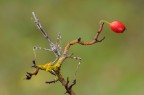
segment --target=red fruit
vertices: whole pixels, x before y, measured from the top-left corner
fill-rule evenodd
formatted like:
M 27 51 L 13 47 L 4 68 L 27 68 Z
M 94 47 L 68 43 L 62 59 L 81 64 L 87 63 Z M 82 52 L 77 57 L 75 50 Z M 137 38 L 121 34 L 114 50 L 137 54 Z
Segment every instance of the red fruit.
M 114 21 L 110 23 L 109 23 L 111 30 L 115 32 L 116 33 L 123 33 L 124 32 L 126 28 L 125 28 L 124 24 L 118 21 Z

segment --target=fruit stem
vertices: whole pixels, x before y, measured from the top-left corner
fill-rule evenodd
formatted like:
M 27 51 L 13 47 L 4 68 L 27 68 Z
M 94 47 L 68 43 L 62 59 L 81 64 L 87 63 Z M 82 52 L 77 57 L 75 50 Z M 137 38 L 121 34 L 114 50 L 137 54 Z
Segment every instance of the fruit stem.
M 100 20 L 100 23 L 106 22 L 105 23 L 109 24 L 111 23 L 105 20 Z

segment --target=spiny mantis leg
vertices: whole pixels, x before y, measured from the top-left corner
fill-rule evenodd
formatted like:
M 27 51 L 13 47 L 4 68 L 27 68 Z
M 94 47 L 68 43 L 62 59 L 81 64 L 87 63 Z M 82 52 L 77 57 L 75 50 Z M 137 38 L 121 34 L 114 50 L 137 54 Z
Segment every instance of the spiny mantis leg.
M 33 46 L 34 56 L 34 60 L 32 61 L 33 63 L 32 67 L 36 68 L 35 69 L 35 71 L 31 73 L 27 72 L 26 77 L 27 80 L 30 80 L 31 79 L 33 75 L 37 75 L 39 71 L 39 69 L 36 64 L 35 59 L 36 61 L 36 52 L 34 51 L 39 50 L 45 50 L 52 51 L 49 49 L 43 48 L 35 46 L 34 48 Z
M 61 38 L 61 33 L 59 31 L 57 38 L 56 44 L 60 44 L 60 41 L 62 37 Z
M 36 50 L 42 50 L 49 51 L 53 51 L 51 49 L 43 48 L 36 46 L 33 47 L 34 57 L 34 61 L 36 58 Z
M 36 50 L 42 50 L 49 51 L 53 51 L 51 49 L 43 48 L 35 46 L 33 47 L 34 59 L 35 61 L 36 59 Z M 57 61 L 58 57 L 56 57 L 55 61 L 53 63 L 56 61 Z
M 81 63 L 81 58 L 79 57 L 75 57 L 71 56 L 74 54 L 72 54 L 69 56 L 67 57 L 75 60 L 78 60 L 79 61 L 77 65 L 77 67 L 75 71 L 74 77 L 76 80 L 76 75 L 78 70 Z
M 58 52 L 59 50 L 58 54 L 60 57 L 61 53 L 61 48 L 60 43 L 61 37 L 61 33 L 59 31 L 57 38 L 56 44 L 55 45 L 57 49 Z
M 53 51 L 50 49 L 44 48 L 36 46 L 35 47 L 34 45 L 33 50 L 42 50 L 49 51 Z
M 52 42 L 48 36 L 48 35 L 43 28 L 41 24 L 37 18 L 34 12 L 32 12 L 32 14 L 34 18 L 36 24 L 38 28 L 43 35 L 48 41 L 49 45 L 50 45 L 51 49 L 56 57 L 56 60 L 53 62 L 57 61 L 57 60 L 60 55 L 59 56 L 60 52 L 59 50 L 53 42 Z

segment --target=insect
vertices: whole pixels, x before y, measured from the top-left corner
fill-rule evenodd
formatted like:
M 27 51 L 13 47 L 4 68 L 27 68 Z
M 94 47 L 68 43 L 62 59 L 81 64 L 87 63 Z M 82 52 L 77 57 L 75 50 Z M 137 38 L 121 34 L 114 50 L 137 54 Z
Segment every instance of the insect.
M 35 14 L 33 11 L 32 14 L 34 18 L 36 24 L 38 28 L 43 35 L 44 37 L 48 42 L 51 48 L 52 49 L 48 49 L 44 48 L 42 49 L 45 50 L 52 51 L 54 54 L 56 58 L 54 62 L 52 63 L 56 62 L 59 57 L 60 57 L 61 53 L 59 52 L 61 52 L 61 48 L 59 43 L 61 38 L 61 36 L 60 31 L 58 35 L 56 44 L 53 43 L 50 39 L 47 33 L 46 33 L 38 19 L 37 19 Z M 36 46 L 33 48 L 35 57 L 36 59 L 36 55 L 35 50 L 39 50 L 43 48 L 39 47 L 36 47 Z
M 73 54 L 68 55 L 68 51 L 72 45 L 78 44 L 83 45 L 92 45 L 99 42 L 103 41 L 106 38 L 104 37 L 101 39 L 100 40 L 98 39 L 101 32 L 103 28 L 104 22 L 100 23 L 100 27 L 98 31 L 96 33 L 92 41 L 88 42 L 83 41 L 82 42 L 81 37 L 80 37 L 72 41 L 67 43 L 65 47 L 63 52 L 61 54 L 61 48 L 60 43 L 61 35 L 59 32 L 58 35 L 57 40 L 55 45 L 50 39 L 48 35 L 43 28 L 41 24 L 37 18 L 34 12 L 32 12 L 32 14 L 34 18 L 36 24 L 38 28 L 44 37 L 48 42 L 50 46 L 50 49 L 38 47 L 37 46 L 33 47 L 34 55 L 35 57 L 33 61 L 31 62 L 33 62 L 33 66 L 31 66 L 35 68 L 35 71 L 31 72 L 32 73 L 27 72 L 26 77 L 27 80 L 30 80 L 31 79 L 33 75 L 37 75 L 39 71 L 39 70 L 43 70 L 48 72 L 55 76 L 56 77 L 52 80 L 48 81 L 45 82 L 48 83 L 54 83 L 58 81 L 60 81 L 63 86 L 65 87 L 66 91 L 66 93 L 69 93 L 71 95 L 75 95 L 72 89 L 72 88 L 76 83 L 76 74 L 78 69 L 81 62 L 81 58 L 79 57 L 73 57 Z M 75 71 L 73 83 L 70 86 L 69 83 L 69 79 L 67 76 L 67 80 L 65 80 L 61 72 L 61 67 L 63 63 L 63 61 L 67 59 L 68 58 L 75 59 L 79 61 L 77 67 Z M 56 58 L 53 62 L 49 62 L 42 65 L 37 65 L 35 60 L 36 58 L 36 53 L 35 51 L 37 50 L 41 50 L 52 51 L 54 54 Z
M 60 45 L 61 35 L 59 31 L 58 35 L 57 40 L 55 45 L 51 40 L 48 35 L 43 28 L 41 24 L 37 18 L 34 12 L 32 12 L 32 14 L 34 18 L 36 24 L 38 28 L 44 37 L 48 42 L 49 46 L 50 44 L 50 49 L 44 48 L 43 48 L 36 46 L 33 47 L 34 55 L 33 66 L 31 66 L 37 69 L 35 71 L 31 73 L 27 72 L 26 77 L 27 80 L 32 79 L 30 78 L 34 75 L 38 75 L 36 74 L 38 73 L 40 69 L 48 71 L 52 74 L 55 75 L 54 71 L 51 69 L 53 68 L 52 65 L 53 67 L 55 63 L 56 65 L 57 61 L 59 62 L 57 63 L 61 62 L 57 60 L 59 60 L 63 59 L 61 57 L 61 47 Z M 41 65 L 37 66 L 35 61 L 36 57 L 36 53 L 35 51 L 37 50 L 41 50 L 52 51 L 54 54 L 56 58 L 53 62 L 48 63 L 44 65 Z M 79 60 L 79 62 L 76 69 L 75 73 L 75 77 L 76 77 L 76 73 L 79 67 L 81 59 L 80 57 L 72 57 L 73 54 L 69 55 L 66 55 L 66 58 L 70 58 L 74 59 Z

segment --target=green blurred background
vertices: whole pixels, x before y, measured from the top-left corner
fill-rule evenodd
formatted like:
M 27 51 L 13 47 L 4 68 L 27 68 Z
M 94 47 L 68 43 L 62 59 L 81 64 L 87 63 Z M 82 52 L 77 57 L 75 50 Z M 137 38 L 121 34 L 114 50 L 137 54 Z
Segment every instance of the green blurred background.
M 41 22 L 44 28 L 55 43 L 58 32 L 61 32 L 62 36 L 61 44 L 64 49 L 66 43 L 79 37 L 81 37 L 83 41 L 91 41 L 99 26 L 98 23 L 102 18 L 109 21 L 117 20 L 121 21 L 126 25 L 127 29 L 124 34 L 117 34 L 111 31 L 108 25 L 105 24 L 101 37 L 106 36 L 106 39 L 101 43 L 96 44 L 91 46 L 87 46 L 75 45 L 70 49 L 69 54 L 74 53 L 74 56 L 78 56 L 82 58 L 82 62 L 78 71 L 77 76 L 77 84 L 73 88 L 77 95 L 144 95 L 144 10 L 144 0 L 35 0 L 0 0 L 0 95 L 64 95 L 65 90 L 59 82 L 54 84 L 49 85 L 44 83 L 47 80 L 53 79 L 53 76 L 46 72 L 42 71 L 35 77 L 35 75 L 30 81 L 24 80 L 26 71 L 31 71 L 35 70 L 31 68 L 33 57 L 33 52 L 32 50 L 33 46 L 38 46 L 45 47 L 49 48 L 49 46 L 37 28 L 34 22 L 31 12 L 34 11 Z M 73 80 L 73 76 L 78 62 L 74 60 L 68 59 L 64 63 L 62 70 L 65 77 L 69 76 L 71 81 Z M 37 64 L 42 64 L 54 60 L 54 56 L 51 52 L 41 51 L 37 51 Z

